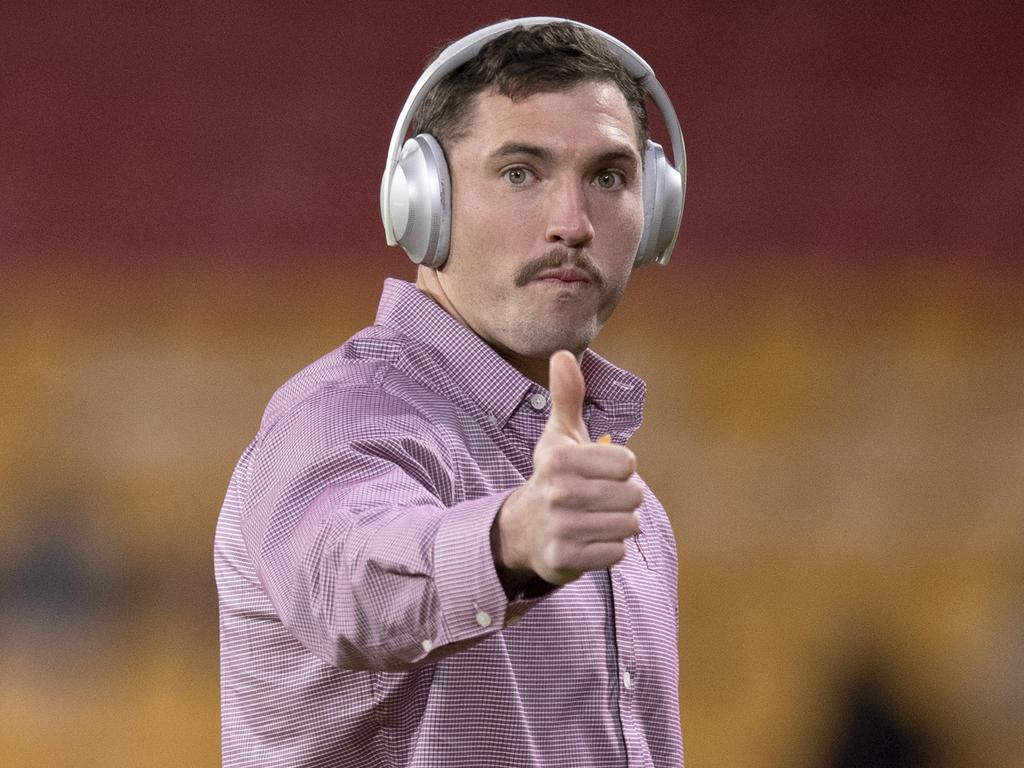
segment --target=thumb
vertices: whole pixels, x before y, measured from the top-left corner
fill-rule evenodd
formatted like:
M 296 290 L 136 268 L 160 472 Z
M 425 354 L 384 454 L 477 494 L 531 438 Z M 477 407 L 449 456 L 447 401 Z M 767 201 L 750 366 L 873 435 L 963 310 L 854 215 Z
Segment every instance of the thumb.
M 546 429 L 555 431 L 581 443 L 589 443 L 589 434 L 582 417 L 585 384 L 581 369 L 574 355 L 566 350 L 560 350 L 551 356 L 549 364 L 549 388 L 551 399 L 551 412 Z

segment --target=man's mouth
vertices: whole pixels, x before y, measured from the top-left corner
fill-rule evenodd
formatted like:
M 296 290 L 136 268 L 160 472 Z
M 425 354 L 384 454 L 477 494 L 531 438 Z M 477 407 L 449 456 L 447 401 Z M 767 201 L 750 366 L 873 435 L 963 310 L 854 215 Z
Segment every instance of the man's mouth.
M 605 288 L 605 280 L 590 257 L 585 253 L 578 253 L 574 256 L 565 249 L 557 248 L 551 250 L 543 256 L 523 266 L 515 275 L 515 286 L 522 287 L 533 282 L 540 282 L 546 284 L 581 289 L 592 285 L 602 292 Z
M 591 282 L 590 276 L 582 270 L 577 268 L 560 268 L 543 270 L 532 279 L 537 280 L 549 280 L 556 281 L 568 284 L 577 283 L 587 283 Z

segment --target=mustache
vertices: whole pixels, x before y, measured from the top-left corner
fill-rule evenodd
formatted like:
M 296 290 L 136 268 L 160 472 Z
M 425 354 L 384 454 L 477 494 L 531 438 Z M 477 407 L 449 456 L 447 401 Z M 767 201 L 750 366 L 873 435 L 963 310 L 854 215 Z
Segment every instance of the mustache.
M 584 251 L 573 251 L 563 248 L 554 248 L 535 260 L 524 265 L 517 271 L 514 282 L 516 287 L 523 287 L 544 271 L 561 267 L 569 267 L 578 269 L 586 274 L 588 278 L 598 288 L 604 291 L 607 282 L 591 258 Z

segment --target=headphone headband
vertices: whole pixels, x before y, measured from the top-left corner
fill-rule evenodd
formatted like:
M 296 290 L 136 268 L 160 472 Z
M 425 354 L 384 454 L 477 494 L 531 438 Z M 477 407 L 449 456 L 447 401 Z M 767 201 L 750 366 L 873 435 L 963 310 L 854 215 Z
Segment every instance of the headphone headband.
M 444 77 L 475 56 L 488 42 L 518 27 L 532 27 L 555 23 L 568 23 L 593 33 L 606 42 L 629 74 L 641 80 L 644 88 L 661 113 L 671 141 L 673 166 L 680 176 L 683 192 L 686 184 L 686 158 L 682 132 L 675 112 L 667 93 L 657 80 L 651 67 L 635 52 L 619 40 L 597 28 L 565 18 L 537 16 L 502 21 L 475 31 L 455 41 L 442 51 L 420 76 L 406 100 L 393 131 L 380 190 L 380 207 L 388 245 L 398 245 L 391 208 L 392 186 L 404 140 L 414 113 L 434 85 Z M 671 241 L 658 258 L 659 263 L 666 264 L 674 246 L 678 231 L 678 226 Z M 681 217 L 682 199 L 679 203 Z

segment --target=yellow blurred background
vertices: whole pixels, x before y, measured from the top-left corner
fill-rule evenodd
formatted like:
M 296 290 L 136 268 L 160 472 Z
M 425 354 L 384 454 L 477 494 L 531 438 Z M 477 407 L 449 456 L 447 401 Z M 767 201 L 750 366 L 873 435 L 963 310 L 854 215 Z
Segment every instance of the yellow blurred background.
M 999 275 L 952 268 L 836 272 L 763 265 L 744 269 L 691 271 L 669 285 L 653 269 L 639 274 L 597 349 L 645 376 L 651 388 L 644 427 L 634 443 L 644 473 L 671 513 L 681 553 L 681 710 L 690 764 L 704 766 L 824 766 L 863 697 L 889 712 L 892 727 L 931 750 L 927 766 L 1024 766 L 1020 727 L 1024 688 L 1024 558 L 1020 534 L 1024 504 L 1024 308 Z M 54 274 L 45 282 L 31 269 L 14 270 L 4 314 L 0 501 L 5 592 L 0 681 L 0 762 L 5 765 L 213 765 L 218 753 L 216 600 L 210 565 L 213 527 L 228 476 L 273 389 L 295 370 L 368 322 L 385 272 L 410 275 L 412 268 L 383 265 L 350 275 L 334 269 L 269 272 L 242 280 L 232 270 Z
M 681 711 L 688 765 L 699 768 L 1023 767 L 1024 748 L 1024 279 L 1019 142 L 1024 112 L 1016 37 L 1022 13 L 995 5 L 981 18 L 949 2 L 879 14 L 831 11 L 804 1 L 777 12 L 657 4 L 626 20 L 612 3 L 598 3 L 584 15 L 555 7 L 621 36 L 651 61 L 677 103 L 691 149 L 691 188 L 680 246 L 670 267 L 641 270 L 595 348 L 649 382 L 645 424 L 634 443 L 643 473 L 671 514 L 680 550 Z M 482 11 L 466 2 L 392 18 L 387 7 L 357 14 L 322 3 L 300 11 L 249 10 L 229 2 L 178 11 L 72 6 L 62 15 L 24 6 L 6 10 L 0 72 L 12 96 L 0 128 L 0 492 L 0 766 L 199 766 L 219 763 L 218 652 L 211 537 L 226 483 L 272 392 L 294 372 L 371 321 L 384 277 L 414 275 L 404 256 L 383 247 L 373 207 L 390 124 L 431 45 L 496 18 L 536 12 L 514 1 Z M 394 49 L 383 63 L 368 31 L 387 21 Z M 366 68 L 379 80 L 367 95 Z

